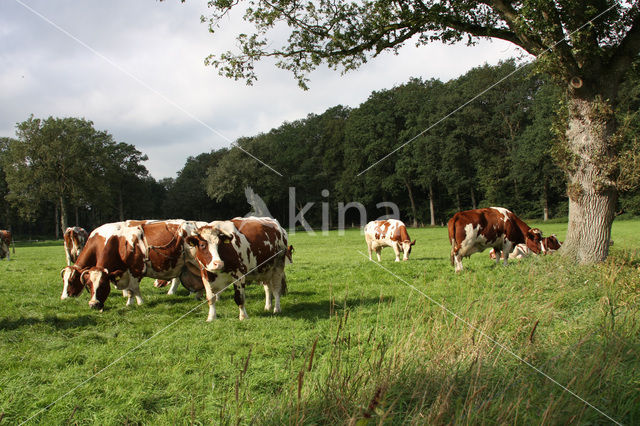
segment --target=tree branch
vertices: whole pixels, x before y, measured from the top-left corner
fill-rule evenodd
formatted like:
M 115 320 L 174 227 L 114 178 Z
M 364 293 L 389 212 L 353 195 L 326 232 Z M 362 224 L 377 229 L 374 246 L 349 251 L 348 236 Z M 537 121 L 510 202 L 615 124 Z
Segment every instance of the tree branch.
M 640 53 L 640 13 L 637 13 L 630 29 L 606 65 L 604 74 L 605 78 L 613 80 L 617 84 L 623 79 L 625 74 L 631 67 L 633 63 L 637 60 Z

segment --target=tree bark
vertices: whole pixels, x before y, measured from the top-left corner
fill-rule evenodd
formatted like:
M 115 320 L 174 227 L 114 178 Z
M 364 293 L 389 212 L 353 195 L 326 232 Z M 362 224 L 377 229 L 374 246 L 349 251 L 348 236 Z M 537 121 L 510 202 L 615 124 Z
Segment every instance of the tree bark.
M 610 139 L 615 129 L 615 120 L 612 113 L 606 113 L 608 103 L 597 97 L 574 97 L 569 99 L 568 129 L 566 133 L 567 142 L 569 214 L 567 236 L 562 248 L 563 253 L 581 263 L 592 263 L 604 261 L 608 254 L 609 244 L 618 193 L 610 177 L 609 167 L 615 164 L 616 158 L 610 147 Z
M 470 186 L 470 192 L 472 203 L 472 209 L 474 209 L 474 211 L 477 207 L 477 205 L 474 191 L 472 186 Z
M 456 191 L 456 203 L 457 211 L 462 211 L 461 204 L 460 196 L 459 191 Z
M 55 239 L 58 240 L 59 239 L 60 231 L 58 227 L 59 221 L 59 208 L 57 204 L 58 203 L 54 203 L 54 223 L 55 235 Z
M 76 205 L 75 207 L 75 225 L 73 226 L 79 226 L 79 209 Z
M 429 197 L 430 217 L 430 222 L 431 226 L 435 226 L 435 218 L 434 199 L 434 195 L 433 186 L 431 182 L 429 184 Z
M 60 222 L 61 232 L 64 233 L 68 225 L 67 215 L 66 210 L 66 206 L 65 201 L 63 196 L 60 196 L 59 200 L 60 204 Z
M 120 221 L 124 221 L 124 210 L 123 201 L 122 190 L 120 190 L 118 194 L 119 198 L 118 199 L 119 219 Z
M 410 201 L 413 218 L 412 219 L 412 227 L 417 227 L 417 212 L 411 186 L 408 180 L 404 178 L 404 182 L 408 192 L 408 194 Z
M 548 221 L 549 217 L 549 213 L 548 194 L 548 182 L 545 180 L 543 187 L 543 221 Z

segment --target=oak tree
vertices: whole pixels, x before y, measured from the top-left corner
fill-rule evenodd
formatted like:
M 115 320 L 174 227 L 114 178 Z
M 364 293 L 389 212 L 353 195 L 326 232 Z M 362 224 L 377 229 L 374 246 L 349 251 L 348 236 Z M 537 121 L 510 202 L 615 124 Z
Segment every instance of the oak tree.
M 323 63 L 343 71 L 353 70 L 385 50 L 396 51 L 408 42 L 424 45 L 436 41 L 455 43 L 465 40 L 472 45 L 481 38 L 497 38 L 514 43 L 537 58 L 536 65 L 551 76 L 565 90 L 566 104 L 561 146 L 562 166 L 567 174 L 569 202 L 569 225 L 563 252 L 581 262 L 601 261 L 607 257 L 612 223 L 621 182 L 629 182 L 626 171 L 635 169 L 627 164 L 632 157 L 623 153 L 614 112 L 621 84 L 626 80 L 640 52 L 640 15 L 637 1 L 591 0 L 488 0 L 480 1 L 458 0 L 370 0 L 341 2 L 332 0 L 210 0 L 210 15 L 203 17 L 212 32 L 216 32 L 226 16 L 234 10 L 243 8 L 244 20 L 254 25 L 254 33 L 238 35 L 239 51 L 208 56 L 207 63 L 216 66 L 223 75 L 252 83 L 256 78 L 255 65 L 257 61 L 271 57 L 276 59 L 276 66 L 291 71 L 301 86 L 307 87 L 309 73 Z

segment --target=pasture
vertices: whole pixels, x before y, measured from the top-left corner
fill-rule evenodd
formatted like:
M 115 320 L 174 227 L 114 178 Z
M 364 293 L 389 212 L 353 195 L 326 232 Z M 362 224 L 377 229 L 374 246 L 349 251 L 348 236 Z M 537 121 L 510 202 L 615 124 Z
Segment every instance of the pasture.
M 103 313 L 88 309 L 88 294 L 62 302 L 60 271 L 66 262 L 61 242 L 18 244 L 10 262 L 0 260 L 0 423 L 85 424 L 368 424 L 476 424 L 609 424 L 611 419 L 626 424 L 640 424 L 640 278 L 639 221 L 614 222 L 612 255 L 604 265 L 576 266 L 556 256 L 531 258 L 496 267 L 486 251 L 464 260 L 465 272 L 455 275 L 450 262 L 446 228 L 409 229 L 409 234 L 418 241 L 408 262 L 394 263 L 391 248 L 382 250 L 382 268 L 368 260 L 364 238 L 358 231 L 311 236 L 301 232 L 289 237 L 295 248 L 294 263 L 287 268 L 289 294 L 282 298 L 282 314 L 265 313 L 262 286 L 247 286 L 247 321 L 240 322 L 232 291 L 226 290 L 217 304 L 218 320 L 206 324 L 207 303 L 194 300 L 182 286 L 177 295 L 168 296 L 145 279 L 141 285 L 145 305 L 126 308 L 119 292 L 112 291 Z M 562 241 L 567 224 L 528 223 L 541 228 L 546 236 L 555 232 Z M 515 357 L 513 353 L 575 393 L 577 398 Z

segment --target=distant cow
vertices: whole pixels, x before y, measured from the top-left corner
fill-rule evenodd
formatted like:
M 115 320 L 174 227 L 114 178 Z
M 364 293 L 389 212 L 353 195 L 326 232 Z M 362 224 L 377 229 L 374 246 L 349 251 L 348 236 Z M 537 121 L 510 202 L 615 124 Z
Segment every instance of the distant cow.
M 79 255 L 86 243 L 88 236 L 86 230 L 80 227 L 68 227 L 65 231 L 63 236 L 64 240 L 64 246 L 67 264 L 69 266 L 76 261 Z
M 239 308 L 239 320 L 249 318 L 245 309 L 245 282 L 261 281 L 265 291 L 265 310 L 271 310 L 272 306 L 271 295 L 275 300 L 274 313 L 281 312 L 280 295 L 286 293 L 285 263 L 291 262 L 292 246 L 288 246 L 287 233 L 276 220 L 269 218 L 248 217 L 222 221 L 215 221 L 198 229 L 196 235 L 186 238 L 192 249 L 192 254 L 199 263 L 209 305 L 208 322 L 216 318 L 215 303 L 217 299 L 217 294 L 233 283 L 235 292 L 234 299 Z
M 541 247 L 541 253 L 545 254 L 553 252 L 557 250 L 561 247 L 561 243 L 557 239 L 555 235 L 550 235 L 552 236 L 542 238 Z M 509 255 L 509 259 L 520 259 L 535 254 L 526 244 L 518 244 L 514 249 Z M 489 254 L 491 259 L 496 259 L 496 254 L 495 249 L 491 249 Z
M 10 260 L 10 251 L 9 249 L 11 245 L 14 255 L 15 253 L 15 245 L 13 244 L 12 235 L 10 231 L 6 230 L 0 230 L 0 259 L 7 258 L 7 260 Z
M 496 263 L 498 263 L 501 254 L 503 253 L 504 264 L 507 265 L 509 255 L 518 244 L 525 244 L 532 251 L 537 254 L 542 250 L 541 246 L 542 236 L 540 229 L 530 227 L 509 210 L 501 207 L 492 207 L 458 212 L 449 220 L 448 225 L 449 240 L 452 244 L 451 255 L 451 262 L 457 273 L 463 269 L 462 259 L 490 247 L 494 248 L 496 252 Z
M 134 295 L 138 304 L 143 303 L 138 285 L 143 276 L 167 280 L 179 277 L 181 282 L 191 291 L 200 291 L 203 287 L 198 266 L 185 248 L 185 238 L 206 222 L 189 222 L 182 220 L 170 221 L 131 221 L 111 223 L 103 225 L 92 232 L 84 249 L 73 266 L 66 267 L 62 271 L 64 286 L 61 298 L 78 295 L 86 285 L 91 294 L 89 305 L 94 308 L 102 309 L 110 290 L 111 282 L 128 297 L 127 305 L 131 305 Z
M 405 225 L 402 221 L 393 219 L 372 221 L 367 224 L 364 229 L 365 238 L 368 249 L 369 259 L 372 260 L 372 252 L 375 251 L 379 262 L 381 261 L 381 251 L 383 247 L 392 247 L 395 253 L 395 261 L 399 262 L 400 253 L 403 253 L 403 261 L 408 260 L 413 245 L 415 245 L 415 240 L 411 241 Z

